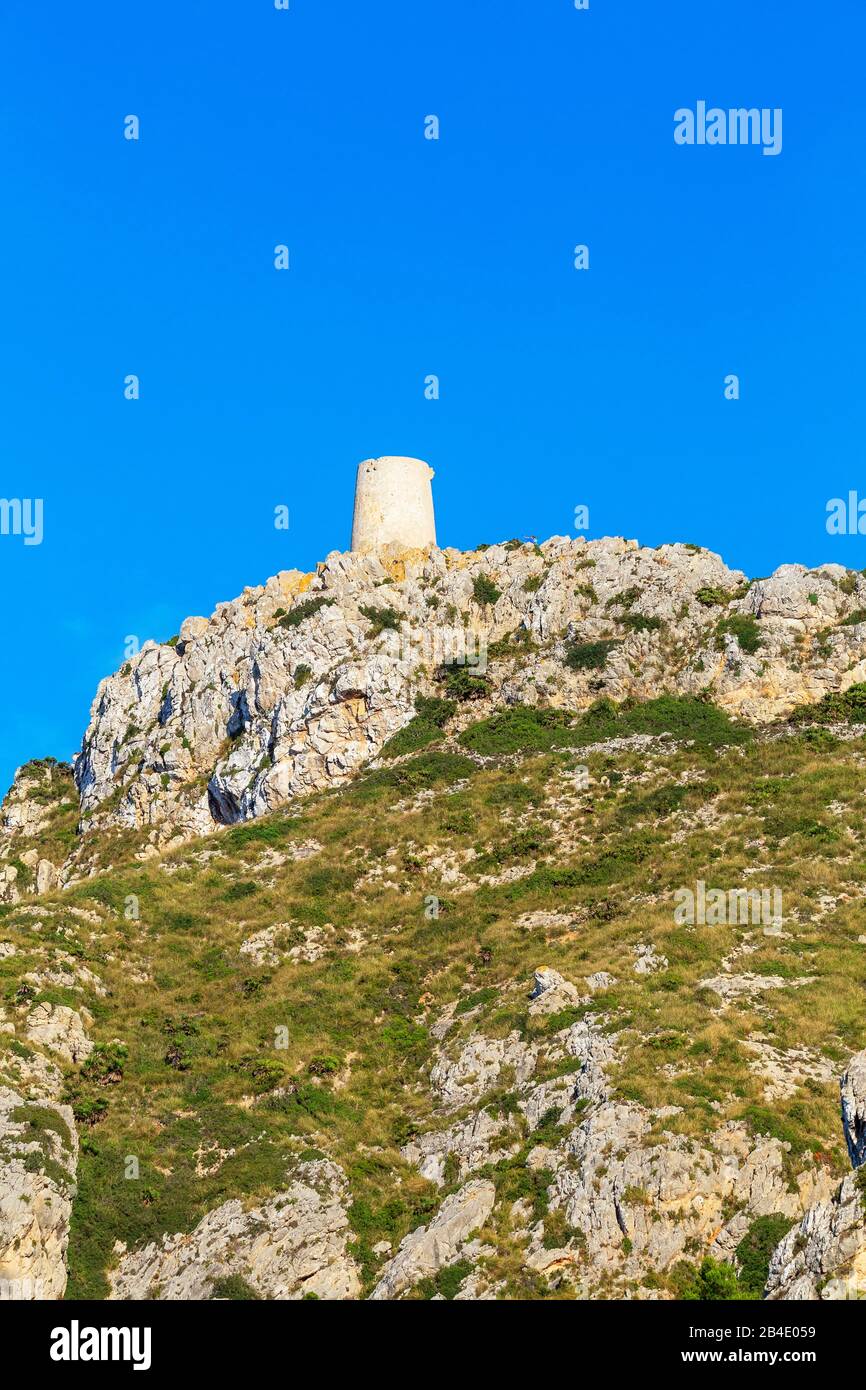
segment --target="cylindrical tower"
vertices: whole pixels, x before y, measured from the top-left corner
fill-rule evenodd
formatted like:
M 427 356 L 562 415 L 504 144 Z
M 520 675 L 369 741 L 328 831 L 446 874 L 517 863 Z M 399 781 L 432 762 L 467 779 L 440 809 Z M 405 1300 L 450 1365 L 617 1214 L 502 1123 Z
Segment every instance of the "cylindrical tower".
M 369 553 L 378 551 L 388 545 L 406 550 L 428 548 L 436 545 L 435 527 L 431 483 L 434 473 L 427 463 L 417 458 L 387 456 L 363 461 L 358 468 L 356 484 L 351 550 Z

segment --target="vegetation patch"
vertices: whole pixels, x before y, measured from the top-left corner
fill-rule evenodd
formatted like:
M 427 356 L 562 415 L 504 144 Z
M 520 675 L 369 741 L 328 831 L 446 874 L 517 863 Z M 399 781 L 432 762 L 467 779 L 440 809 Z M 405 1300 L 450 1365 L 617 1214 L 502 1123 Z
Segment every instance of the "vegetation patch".
M 415 700 L 416 716 L 401 730 L 385 743 L 381 755 L 386 758 L 394 758 L 420 749 L 439 739 L 444 728 L 457 709 L 457 702 L 452 700 L 417 696 Z
M 352 786 L 348 793 L 355 800 L 364 801 L 386 789 L 393 788 L 406 794 L 453 782 L 469 776 L 476 771 L 476 765 L 468 758 L 459 754 L 434 750 L 410 759 L 398 766 L 373 772 Z
M 366 605 L 360 605 L 360 612 L 367 618 L 371 625 L 370 637 L 375 638 L 384 630 L 398 630 L 403 617 L 392 607 L 378 607 Z
M 567 641 L 566 646 L 564 664 L 571 669 L 584 670 L 603 669 L 606 664 L 610 654 L 620 643 L 618 639 L 607 639 L 590 642 Z
M 441 665 L 437 672 L 437 680 L 443 683 L 447 698 L 461 703 L 482 698 L 488 693 L 488 683 L 485 677 L 474 673 L 474 669 L 470 664 L 458 662 Z
M 323 597 L 318 597 L 306 600 L 298 604 L 278 620 L 278 625 L 285 629 L 291 629 L 299 626 L 307 619 L 313 616 L 324 607 L 333 605 L 336 600 Z
M 761 635 L 759 626 L 753 615 L 735 614 L 720 620 L 716 627 L 716 634 L 715 645 L 718 650 L 724 650 L 725 644 L 724 639 L 726 635 L 734 636 L 742 651 L 753 655 L 760 647 Z
M 776 1247 L 787 1234 L 793 1224 L 788 1217 L 777 1213 L 757 1218 L 750 1226 L 748 1232 L 736 1248 L 736 1256 L 740 1267 L 739 1282 L 746 1295 L 756 1299 L 760 1299 L 767 1282 L 771 1257 Z
M 852 685 L 842 693 L 831 693 L 815 704 L 798 706 L 791 713 L 789 717 L 790 722 L 797 724 L 857 723 L 866 722 L 866 683 L 861 682 Z
M 490 576 L 482 572 L 474 577 L 473 584 L 473 596 L 476 603 L 483 607 L 494 605 L 502 594 Z

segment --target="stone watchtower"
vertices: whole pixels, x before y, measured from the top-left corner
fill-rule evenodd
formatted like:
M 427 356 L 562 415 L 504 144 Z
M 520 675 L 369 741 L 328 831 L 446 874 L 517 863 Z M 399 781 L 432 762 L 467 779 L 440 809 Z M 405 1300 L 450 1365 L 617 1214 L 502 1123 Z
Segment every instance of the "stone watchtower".
M 351 550 L 368 553 L 379 551 L 387 547 L 393 550 L 423 550 L 435 546 L 436 542 L 431 480 L 435 473 L 423 460 L 407 457 L 386 456 L 363 461 L 358 468 L 356 484 Z

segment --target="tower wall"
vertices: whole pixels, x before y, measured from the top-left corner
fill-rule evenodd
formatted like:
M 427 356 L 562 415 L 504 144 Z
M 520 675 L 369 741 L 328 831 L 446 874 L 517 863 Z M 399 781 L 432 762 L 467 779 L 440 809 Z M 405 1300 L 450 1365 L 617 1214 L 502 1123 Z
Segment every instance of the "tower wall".
M 363 461 L 358 468 L 356 484 L 351 550 L 372 553 L 390 544 L 405 549 L 425 549 L 436 545 L 435 526 L 431 482 L 434 472 L 423 460 L 406 457 L 387 456 Z

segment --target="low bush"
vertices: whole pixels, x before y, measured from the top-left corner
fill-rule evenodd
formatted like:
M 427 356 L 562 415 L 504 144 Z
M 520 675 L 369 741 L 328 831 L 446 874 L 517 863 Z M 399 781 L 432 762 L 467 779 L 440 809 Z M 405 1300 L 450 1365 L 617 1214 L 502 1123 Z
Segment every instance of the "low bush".
M 502 594 L 490 576 L 482 572 L 473 579 L 473 596 L 476 602 L 482 607 L 494 605 Z
M 569 669 L 582 670 L 603 669 L 606 664 L 611 651 L 621 644 L 616 638 L 580 643 L 573 641 L 567 642 L 564 663 Z
M 323 597 L 318 597 L 303 601 L 279 619 L 278 624 L 281 628 L 290 629 L 298 626 L 307 619 L 313 616 L 324 607 L 333 605 L 334 600 Z
M 724 639 L 726 635 L 734 636 L 742 651 L 752 655 L 758 650 L 761 640 L 761 633 L 756 619 L 750 615 L 740 614 L 735 614 L 720 620 L 716 628 L 716 640 L 715 644 L 718 650 L 724 650 L 725 643 Z

